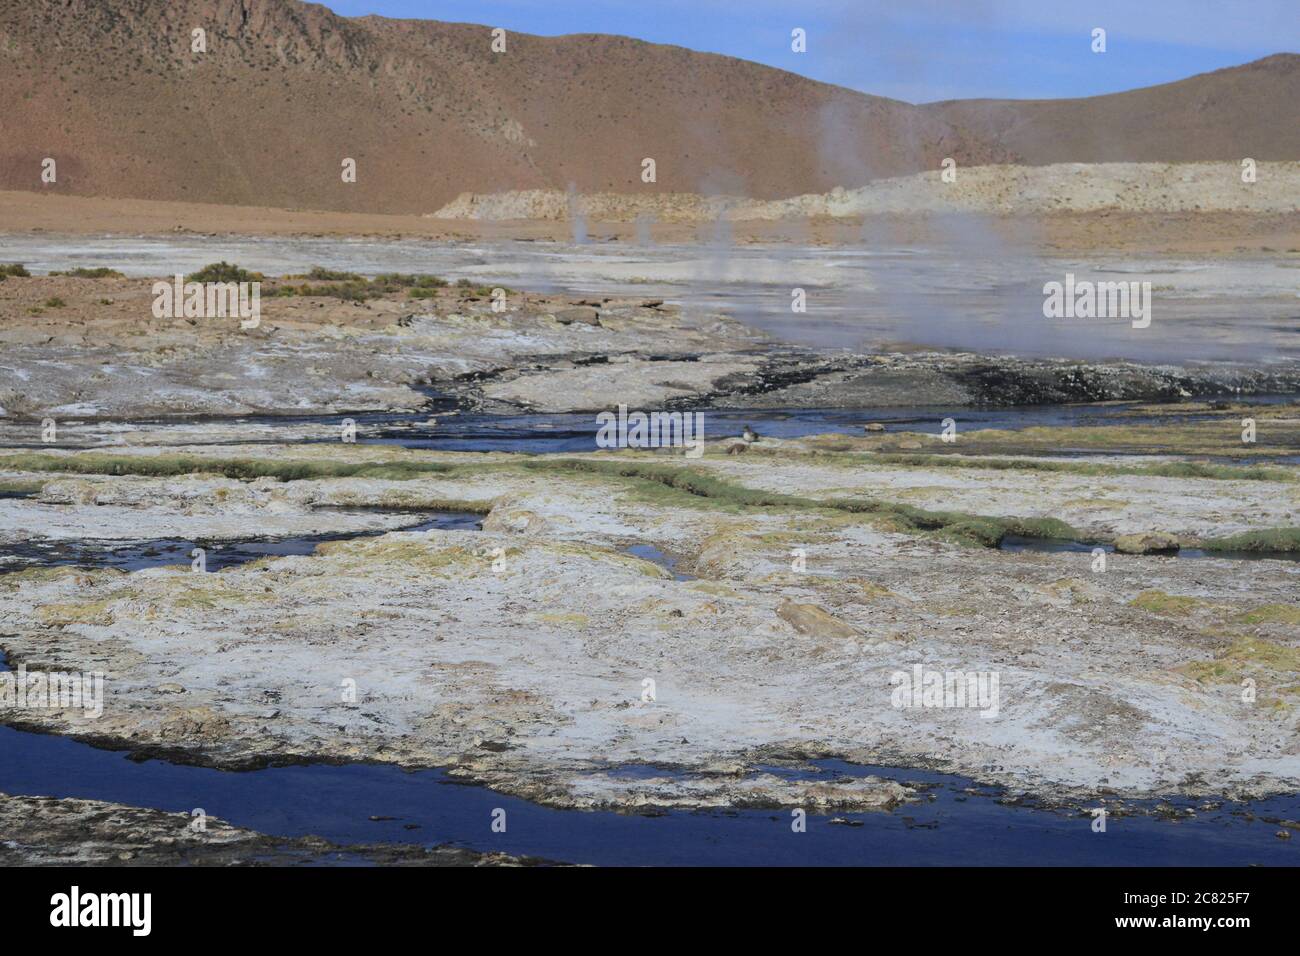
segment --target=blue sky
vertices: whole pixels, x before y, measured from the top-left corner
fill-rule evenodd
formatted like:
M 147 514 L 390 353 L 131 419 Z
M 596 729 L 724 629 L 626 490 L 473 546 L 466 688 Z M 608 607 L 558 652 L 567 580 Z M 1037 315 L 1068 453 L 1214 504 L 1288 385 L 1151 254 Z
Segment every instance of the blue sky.
M 1049 98 L 1092 95 L 1166 82 L 1281 52 L 1300 52 L 1300 0 L 884 0 L 552 0 L 327 0 L 325 4 L 346 17 L 367 14 L 478 23 L 545 35 L 592 32 L 613 33 L 750 59 L 867 92 L 915 102 L 974 97 Z M 796 26 L 808 31 L 808 52 L 797 55 L 790 50 L 790 32 Z M 1107 30 L 1107 53 L 1095 55 L 1090 48 L 1093 27 Z

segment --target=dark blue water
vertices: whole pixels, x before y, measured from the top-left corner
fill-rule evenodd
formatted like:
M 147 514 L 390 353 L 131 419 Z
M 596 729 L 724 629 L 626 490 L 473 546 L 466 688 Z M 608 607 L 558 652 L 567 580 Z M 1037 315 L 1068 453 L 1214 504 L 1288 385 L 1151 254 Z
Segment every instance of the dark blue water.
M 597 449 L 595 440 L 599 427 L 595 413 L 500 415 L 469 413 L 450 415 L 433 410 L 420 413 L 368 413 L 296 416 L 251 416 L 228 419 L 230 424 L 283 425 L 320 425 L 339 427 L 346 418 L 355 422 L 357 443 L 464 452 L 509 452 L 531 454 L 590 452 Z M 747 424 L 763 436 L 786 439 L 832 433 L 861 435 L 866 422 L 882 422 L 890 431 L 940 432 L 942 420 L 955 414 L 951 408 L 935 408 L 711 410 L 703 408 L 705 439 L 739 436 Z M 964 409 L 956 413 L 960 428 L 1014 429 L 1039 425 L 1099 424 L 1116 419 L 1119 406 L 1044 406 L 987 410 Z M 269 444 L 284 441 L 274 435 L 266 437 L 233 438 L 211 444 Z M 134 423 L 144 430 L 162 432 L 176 421 L 142 420 Z M 305 443 L 331 443 L 339 440 L 334 436 L 302 440 Z M 9 447 L 44 447 L 14 444 Z
M 1109 544 L 1098 544 L 1062 539 L 1034 538 L 1015 535 L 1005 535 L 999 543 L 1000 549 L 1011 552 L 1072 553 L 1090 554 L 1097 547 L 1108 553 L 1114 553 L 1114 546 Z
M 1000 540 L 999 548 L 1011 552 L 1069 553 L 1090 554 L 1097 547 L 1108 553 L 1116 553 L 1112 544 L 1091 543 L 1062 539 L 1040 538 L 1006 535 Z M 1194 548 L 1181 548 L 1177 551 L 1154 555 L 1160 557 L 1198 559 L 1213 558 L 1231 560 L 1275 560 L 1300 561 L 1300 551 L 1210 551 Z
M 1010 430 L 1033 427 L 1082 427 L 1112 424 L 1149 425 L 1213 419 L 1214 415 L 1132 414 L 1133 403 L 1108 405 L 1056 405 L 982 409 L 933 406 L 850 409 L 702 409 L 706 439 L 739 436 L 747 424 L 761 436 L 785 439 L 836 433 L 863 435 L 865 423 L 879 422 L 892 432 L 941 433 L 944 419 L 955 418 L 959 432 L 983 429 Z M 398 444 L 405 447 L 466 451 L 501 451 L 531 453 L 570 453 L 596 450 L 595 437 L 599 427 L 594 413 L 495 416 L 466 414 L 437 417 L 437 425 L 426 426 L 427 415 L 356 415 L 358 443 Z M 1263 396 L 1250 399 L 1254 404 L 1274 404 L 1294 398 L 1286 396 Z M 1093 450 L 1079 449 L 1074 454 L 1097 454 Z
M 750 410 L 702 409 L 706 440 L 740 435 L 747 424 L 761 435 L 788 440 L 818 434 L 862 434 L 865 423 L 879 422 L 892 432 L 941 433 L 944 418 L 955 418 L 959 433 L 981 429 L 1010 430 L 1040 426 L 1148 425 L 1212 419 L 1214 415 L 1178 415 L 1155 412 L 1138 415 L 1131 412 L 1137 403 L 1097 405 L 1058 405 L 955 409 L 950 406 L 891 407 L 854 409 L 756 409 Z M 599 428 L 595 413 L 500 415 L 474 413 L 448 414 L 453 400 L 427 389 L 429 409 L 418 413 L 365 413 L 294 416 L 245 416 L 223 420 L 231 424 L 340 426 L 346 418 L 356 422 L 357 443 L 467 452 L 570 453 L 596 451 L 595 437 Z M 134 422 L 143 429 L 161 432 L 179 422 L 157 419 Z M 1293 400 L 1295 396 L 1253 396 L 1241 404 L 1271 404 Z M 215 444 L 278 443 L 283 439 L 272 436 L 261 438 L 232 438 Z M 1097 454 L 1096 450 L 1061 448 L 1060 455 L 1081 456 Z M 336 434 L 308 442 L 338 442 Z M 10 444 L 14 447 L 40 448 L 45 446 Z M 65 444 L 67 448 L 96 446 Z M 1250 459 L 1259 463 L 1268 456 Z
M 358 443 L 395 444 L 406 447 L 467 451 L 500 451 L 534 453 L 570 453 L 595 451 L 598 424 L 594 413 L 509 416 L 465 415 L 439 417 L 435 426 L 425 426 L 423 419 L 399 422 L 381 416 L 370 422 L 357 419 Z M 863 435 L 865 423 L 879 421 L 892 431 L 940 432 L 943 419 L 953 414 L 952 409 L 936 408 L 840 410 L 822 409 L 702 410 L 706 440 L 739 435 L 748 424 L 761 436 L 788 439 L 831 433 Z M 1083 415 L 1071 406 L 987 410 L 962 410 L 958 427 L 1008 429 L 1050 424 L 1067 424 Z M 1107 416 L 1107 412 L 1093 407 L 1092 415 Z
M 628 547 L 627 553 L 662 566 L 671 573 L 674 579 L 679 581 L 696 580 L 695 576 L 676 571 L 679 559 L 668 555 L 652 544 L 638 544 Z
M 1280 826 L 1262 818 L 1300 819 L 1300 797 L 1281 797 L 1245 805 L 1229 804 L 1184 820 L 1110 815 L 1105 834 L 1092 833 L 1090 815 L 999 803 L 999 793 L 962 778 L 936 773 L 817 761 L 817 778 L 873 773 L 930 787 L 920 803 L 885 813 L 808 815 L 806 833 L 793 833 L 789 810 L 672 811 L 656 816 L 550 809 L 477 786 L 455 783 L 440 770 L 405 771 L 389 765 L 291 766 L 236 773 L 129 757 L 62 738 L 0 728 L 0 791 L 15 794 L 89 798 L 185 813 L 197 808 L 229 822 L 275 836 L 317 835 L 341 844 L 372 842 L 458 845 L 573 862 L 610 865 L 1196 865 L 1300 865 L 1300 840 L 1284 841 L 1274 835 Z M 506 810 L 506 833 L 491 832 L 492 812 Z M 668 772 L 630 766 L 621 775 L 645 778 Z M 765 768 L 792 776 L 796 771 Z
M 853 765 L 833 760 L 814 761 L 813 770 L 763 766 L 760 770 L 803 780 L 875 774 L 926 788 L 921 802 L 886 813 L 809 814 L 806 833 L 793 833 L 788 810 L 671 811 L 653 816 L 551 809 L 453 780 L 440 770 L 409 771 L 377 764 L 287 766 L 238 773 L 129 757 L 124 753 L 99 749 L 62 737 L 41 735 L 0 727 L 0 791 L 12 794 L 86 798 L 187 813 L 196 808 L 240 826 L 281 837 L 318 835 L 340 844 L 378 842 L 455 845 L 576 862 L 610 865 L 1179 865 L 1300 865 L 1300 843 L 1276 838 L 1280 820 L 1300 820 L 1300 796 L 1277 797 L 1248 804 L 1227 803 L 1180 820 L 1111 814 L 1104 835 L 1092 832 L 1089 814 L 1003 804 L 1001 792 L 964 778 L 927 771 Z M 674 775 L 672 771 L 640 765 L 615 768 L 614 775 L 632 780 Z M 492 833 L 491 824 L 496 808 L 506 810 L 506 833 Z M 1177 810 L 1196 807 L 1196 802 L 1177 798 L 1166 802 Z M 1133 810 L 1154 808 L 1155 800 L 1131 802 Z
M 413 515 L 411 524 L 394 529 L 342 532 L 263 540 L 205 542 L 201 540 L 163 539 L 114 545 L 86 540 L 33 539 L 22 543 L 0 544 L 0 560 L 9 560 L 7 566 L 0 566 L 0 574 L 34 564 L 43 566 L 113 567 L 128 571 L 168 565 L 190 565 L 194 548 L 204 548 L 206 570 L 213 572 L 270 556 L 310 555 L 319 543 L 380 535 L 390 530 L 421 531 L 433 529 L 448 530 L 476 530 L 481 528 L 482 515 L 462 512 L 421 513 L 419 520 Z

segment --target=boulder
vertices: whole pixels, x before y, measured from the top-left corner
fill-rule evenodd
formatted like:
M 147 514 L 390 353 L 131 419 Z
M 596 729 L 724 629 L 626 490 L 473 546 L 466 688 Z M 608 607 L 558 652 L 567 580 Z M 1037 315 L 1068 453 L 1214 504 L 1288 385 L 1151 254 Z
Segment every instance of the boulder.
M 539 534 L 546 526 L 545 520 L 535 513 L 527 510 L 505 506 L 494 507 L 482 523 L 483 531 L 534 535 Z
M 791 625 L 798 633 L 809 636 L 832 639 L 850 639 L 858 636 L 858 631 L 850 625 L 836 618 L 816 605 L 786 601 L 777 608 L 776 614 Z
M 564 326 L 576 323 L 600 327 L 599 312 L 597 308 L 586 306 L 577 307 L 560 310 L 554 313 L 555 320 Z
M 1156 554 L 1177 552 L 1180 547 L 1180 539 L 1174 535 L 1163 532 L 1145 532 L 1119 536 L 1115 541 L 1115 547 L 1117 552 L 1125 554 Z

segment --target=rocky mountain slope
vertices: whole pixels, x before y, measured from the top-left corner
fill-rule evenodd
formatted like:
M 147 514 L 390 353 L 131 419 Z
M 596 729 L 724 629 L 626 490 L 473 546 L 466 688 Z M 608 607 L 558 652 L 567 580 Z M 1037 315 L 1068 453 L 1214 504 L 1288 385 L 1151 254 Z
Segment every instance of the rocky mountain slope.
M 505 52 L 492 52 L 491 26 L 336 15 L 321 5 L 275 0 L 0 0 L 1 189 L 347 211 L 429 213 L 467 192 L 572 188 L 580 192 L 733 194 L 769 200 L 933 169 L 949 155 L 962 166 L 1063 161 L 1297 159 L 1300 123 L 1283 121 L 1300 100 L 1300 57 L 1288 54 L 1153 89 L 1061 103 L 974 102 L 916 106 L 828 85 L 755 63 L 616 36 L 541 37 L 508 32 Z M 57 182 L 41 182 L 42 160 L 56 160 Z M 642 159 L 656 160 L 656 183 L 642 182 Z M 356 182 L 343 182 L 343 160 L 356 160 Z M 193 51 L 194 30 L 203 30 L 205 52 Z

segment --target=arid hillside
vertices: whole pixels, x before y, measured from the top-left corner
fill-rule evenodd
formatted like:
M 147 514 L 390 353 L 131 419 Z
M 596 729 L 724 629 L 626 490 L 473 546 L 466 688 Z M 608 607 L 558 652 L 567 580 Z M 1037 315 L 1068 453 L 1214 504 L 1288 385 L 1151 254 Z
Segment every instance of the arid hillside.
M 1012 152 L 1019 160 L 1028 164 L 1126 162 L 1197 162 L 1211 160 L 1292 160 L 1300 158 L 1300 55 L 1289 53 L 1270 56 L 1245 65 L 1198 75 L 1181 81 L 1104 96 L 1056 100 L 967 100 L 930 104 L 924 108 L 929 115 L 957 125 Z
M 96 195 L 380 212 L 429 212 L 463 192 L 545 187 L 619 191 L 730 192 L 772 198 L 926 168 L 949 154 L 971 163 L 1008 157 L 906 104 L 860 94 L 745 61 L 612 36 L 580 35 L 552 39 L 509 33 L 504 54 L 492 52 L 490 26 L 336 16 L 324 7 L 285 0 L 5 0 L 0 6 L 0 96 L 7 105 L 0 156 L 0 188 L 41 189 L 40 160 L 56 158 L 59 191 Z M 192 29 L 205 29 L 207 53 L 191 53 Z M 657 162 L 657 184 L 642 183 L 642 159 Z M 356 183 L 342 182 L 342 159 L 356 159 Z
M 1296 159 L 1297 123 L 1282 121 L 1299 101 L 1297 57 L 1288 55 L 1146 91 L 1069 102 L 912 105 L 827 85 L 755 63 L 615 36 L 581 35 L 547 38 L 508 32 L 505 52 L 493 52 L 491 26 L 337 16 L 323 6 L 284 0 L 0 0 L 1 189 L 126 198 L 379 213 L 429 214 L 466 192 L 572 188 L 580 192 L 726 194 L 768 199 L 861 186 L 871 180 L 933 169 L 948 155 L 962 165 L 1090 160 Z M 657 182 L 642 182 L 642 159 L 656 160 Z M 42 160 L 56 161 L 56 181 L 42 182 Z M 342 162 L 356 161 L 356 182 L 343 182 Z M 206 53 L 192 50 L 195 30 L 202 30 Z

